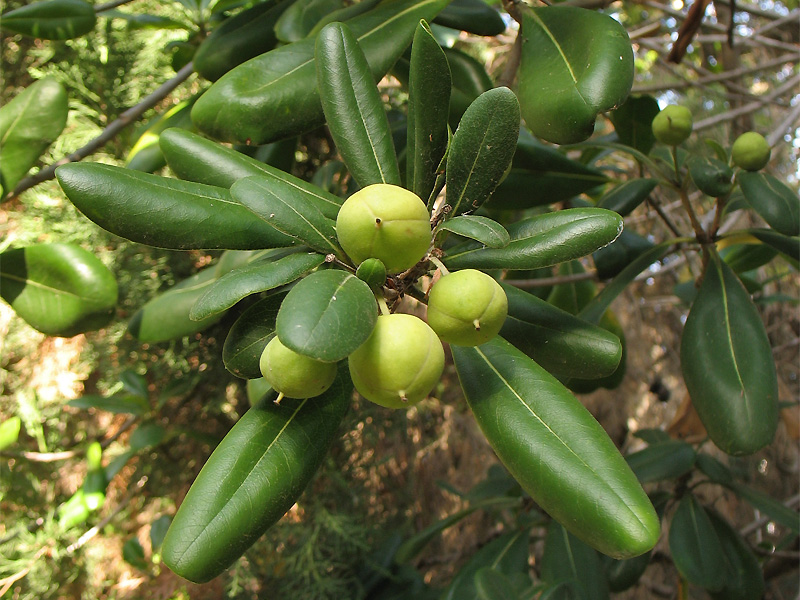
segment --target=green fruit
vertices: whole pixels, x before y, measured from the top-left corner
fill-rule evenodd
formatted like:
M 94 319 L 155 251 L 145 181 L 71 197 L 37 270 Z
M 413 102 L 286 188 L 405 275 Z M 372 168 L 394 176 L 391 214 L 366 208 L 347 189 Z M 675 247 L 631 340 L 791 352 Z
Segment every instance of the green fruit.
M 763 136 L 756 132 L 751 132 L 742 133 L 735 141 L 732 148 L 732 159 L 734 164 L 745 170 L 752 171 L 757 171 L 763 168 L 768 162 L 770 158 L 771 150 L 768 142 Z
M 428 323 L 440 339 L 451 344 L 466 346 L 477 346 L 490 340 L 499 332 L 505 321 L 508 310 L 508 302 L 505 292 L 493 278 L 479 270 L 465 269 L 443 277 L 431 288 L 428 304 Z
M 375 258 L 371 258 L 362 262 L 359 266 L 356 272 L 356 276 L 367 284 L 372 288 L 380 288 L 385 283 L 387 275 L 386 267 L 384 266 L 383 262 Z
M 267 344 L 260 358 L 260 369 L 266 381 L 274 389 L 287 397 L 304 399 L 320 395 L 330 387 L 336 376 L 337 370 L 336 363 L 325 363 L 302 355 L 284 346 L 276 336 Z
M 388 273 L 399 273 L 412 267 L 424 257 L 428 250 L 431 240 L 430 216 L 426 207 L 420 198 L 413 193 L 398 186 L 387 184 L 374 184 L 361 189 L 345 201 L 338 214 L 336 226 L 339 243 L 356 265 L 369 258 L 376 258 L 382 261 Z
M 432 329 L 418 317 L 406 314 L 381 315 L 369 339 L 349 356 L 349 368 L 352 380 L 358 392 L 367 399 L 387 408 L 406 408 L 418 402 L 427 396 L 439 380 L 444 366 L 444 352 L 440 341 Z
M 687 107 L 675 105 L 670 105 L 661 110 L 654 118 L 652 122 L 652 130 L 655 137 L 661 143 L 672 146 L 676 146 L 680 144 L 690 136 L 693 126 L 692 114 Z

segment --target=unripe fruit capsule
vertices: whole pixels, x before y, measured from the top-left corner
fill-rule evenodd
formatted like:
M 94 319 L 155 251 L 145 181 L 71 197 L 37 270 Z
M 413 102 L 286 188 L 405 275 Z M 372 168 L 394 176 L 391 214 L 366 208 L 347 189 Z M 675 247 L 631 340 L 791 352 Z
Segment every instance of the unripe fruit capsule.
M 318 396 L 324 392 L 332 385 L 337 373 L 336 363 L 325 363 L 300 354 L 284 346 L 276 335 L 266 346 L 260 358 L 260 369 L 266 381 L 271 385 L 273 389 L 287 397 L 304 399 Z
M 771 151 L 768 141 L 760 134 L 752 131 L 741 134 L 735 141 L 732 148 L 732 157 L 733 163 L 743 169 L 750 171 L 757 171 L 763 168 L 769 162 Z
M 368 258 L 376 258 L 382 261 L 388 273 L 399 273 L 412 267 L 425 256 L 431 241 L 430 216 L 426 206 L 417 195 L 401 187 L 388 184 L 374 184 L 359 190 L 344 202 L 338 213 L 336 227 L 339 244 L 357 266 Z
M 388 408 L 406 408 L 422 400 L 429 394 L 440 378 L 444 367 L 444 352 L 440 340 L 429 326 L 416 316 L 405 314 L 381 315 L 369 339 L 348 357 L 350 374 L 356 389 L 362 396 L 375 403 Z
M 673 105 L 669 105 L 659 112 L 654 118 L 652 122 L 652 130 L 655 137 L 661 143 L 672 146 L 677 146 L 687 139 L 691 134 L 693 127 L 693 122 L 692 115 L 689 109 L 683 106 Z
M 442 277 L 431 289 L 428 304 L 428 324 L 442 340 L 452 344 L 464 346 L 475 346 L 485 343 L 498 334 L 507 316 L 508 302 L 504 290 L 494 279 L 485 273 L 474 269 L 465 269 Z

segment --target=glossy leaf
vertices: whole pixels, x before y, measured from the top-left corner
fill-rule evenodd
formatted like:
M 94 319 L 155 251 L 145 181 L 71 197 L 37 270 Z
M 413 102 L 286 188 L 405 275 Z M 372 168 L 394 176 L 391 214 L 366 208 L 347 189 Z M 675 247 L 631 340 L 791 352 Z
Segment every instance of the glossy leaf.
M 406 187 L 425 201 L 429 198 L 434 189 L 438 170 L 447 150 L 449 136 L 448 123 L 451 82 L 450 69 L 445 55 L 426 23 L 422 21 L 417 27 L 412 44 L 408 87 L 409 91 L 406 157 Z
M 518 600 L 518 596 L 513 587 L 509 578 L 499 571 L 491 567 L 484 567 L 477 571 L 474 578 L 477 595 L 478 600 Z
M 544 552 L 541 561 L 541 579 L 547 583 L 556 583 L 566 581 L 575 584 L 581 593 L 581 597 L 585 600 L 605 600 L 609 596 L 607 579 L 601 563 L 600 556 L 595 550 L 578 539 L 556 522 L 551 522 L 547 530 Z
M 320 266 L 325 260 L 324 255 L 300 252 L 277 258 L 270 256 L 249 263 L 227 273 L 212 283 L 192 307 L 189 317 L 195 320 L 202 320 L 230 308 L 243 299 L 252 294 L 271 290 L 295 281 Z
M 644 237 L 631 230 L 626 229 L 615 241 L 592 254 L 598 276 L 602 279 L 609 279 L 617 275 L 637 258 L 652 248 L 654 244 Z
M 9 193 L 34 165 L 42 153 L 62 132 L 66 124 L 68 112 L 68 100 L 66 92 L 62 85 L 52 78 L 46 78 L 32 84 L 14 98 L 0 107 L 0 197 Z M 4 15 L 3 26 L 6 24 Z
M 159 552 L 165 536 L 171 522 L 171 517 L 167 515 L 162 515 L 151 523 L 149 536 L 152 552 L 155 553 Z
M 455 129 L 461 117 L 472 102 L 483 93 L 493 88 L 494 84 L 482 63 L 464 52 L 453 48 L 444 47 L 443 50 L 448 61 L 450 68 L 453 87 L 451 91 L 450 102 L 450 126 Z
M 207 461 L 175 515 L 162 546 L 163 561 L 173 572 L 191 581 L 206 582 L 220 574 L 234 562 L 273 524 L 295 503 L 323 460 L 350 402 L 352 388 L 343 366 L 330 389 L 321 396 L 304 400 L 285 399 L 277 405 L 269 397 L 248 411 L 233 427 Z
M 524 270 L 549 266 L 584 256 L 613 241 L 622 232 L 622 219 L 616 213 L 596 208 L 581 208 L 548 213 L 520 221 L 508 227 L 511 240 L 509 244 L 499 249 L 485 248 L 479 242 L 467 242 L 450 249 L 443 260 L 447 267 L 454 270 L 466 268 Z
M 497 338 L 479 347 L 451 347 L 460 381 L 469 405 L 481 429 L 503 464 L 538 504 L 573 534 L 599 551 L 617 558 L 636 556 L 652 548 L 659 537 L 659 520 L 650 502 L 633 474 L 604 430 L 576 398 L 560 383 L 532 360 L 501 338 Z
M 781 502 L 773 497 L 767 494 L 749 487 L 745 485 L 734 481 L 726 485 L 739 496 L 744 499 L 754 507 L 771 518 L 776 522 L 789 529 L 796 534 L 800 532 L 800 516 L 796 511 L 789 508 Z
M 601 171 L 569 158 L 554 148 L 541 143 L 534 138 L 525 130 L 521 130 L 511 170 L 506 178 L 498 187 L 492 197 L 490 207 L 500 209 L 522 209 L 545 205 L 567 200 L 607 182 L 608 178 Z
M 324 117 L 317 87 L 314 57 L 315 39 L 307 38 L 298 42 L 277 48 L 238 66 L 218 80 L 202 97 L 194 107 L 192 117 L 197 127 L 216 139 L 246 143 L 261 144 L 309 131 L 322 124 Z M 448 0 L 424 0 L 410 5 L 404 0 L 390 0 L 350 20 L 348 24 L 365 53 L 375 81 L 383 76 L 411 42 L 415 28 L 421 19 L 430 20 L 447 4 Z
M 621 24 L 607 15 L 591 10 L 567 6 L 547 6 L 523 11 L 521 29 L 523 37 L 522 52 L 519 74 L 519 95 L 522 114 L 528 126 L 537 137 L 559 144 L 581 142 L 592 135 L 596 116 L 623 103 L 629 94 L 633 81 L 633 54 L 629 38 Z
M 618 592 L 623 591 L 632 587 L 639 581 L 649 565 L 652 557 L 652 551 L 633 558 L 621 560 L 614 560 L 607 566 L 606 571 L 609 590 L 613 592 Z
M 76 245 L 60 243 L 40 244 L 6 251 L 0 254 L 0 295 L 24 321 L 37 330 L 51 336 L 69 337 L 103 327 L 111 320 L 117 303 L 118 289 L 113 275 L 101 261 L 91 253 Z
M 275 33 L 282 42 L 296 42 L 308 36 L 321 18 L 344 7 L 342 0 L 296 0 L 280 18 L 275 25 Z
M 689 472 L 694 466 L 696 455 L 694 448 L 689 444 L 680 440 L 672 440 L 665 442 L 651 445 L 644 449 L 626 456 L 626 460 L 641 484 L 668 479 L 675 479 Z
M 500 334 L 552 374 L 559 377 L 575 377 L 594 378 L 609 375 L 615 371 L 621 359 L 622 349 L 619 339 L 601 327 L 588 323 L 537 297 L 506 284 L 501 283 L 508 299 L 508 316 Z
M 316 39 L 315 59 L 318 87 L 324 113 L 331 135 L 342 158 L 356 182 L 362 187 L 378 183 L 400 185 L 400 173 L 388 121 L 382 100 L 363 50 L 347 25 L 340 23 L 331 23 L 321 30 Z
M 625 217 L 646 200 L 650 193 L 654 190 L 658 183 L 656 179 L 641 178 L 628 180 L 616 186 L 605 194 L 598 202 L 599 207 L 614 211 Z
M 315 37 L 326 25 L 335 21 L 342 22 L 346 22 L 357 16 L 366 12 L 374 8 L 382 0 L 361 0 L 355 3 L 329 12 L 315 24 L 308 36 Z
M 439 228 L 439 230 L 448 231 L 477 241 L 491 248 L 502 248 L 508 245 L 510 241 L 510 236 L 508 232 L 502 225 L 495 221 L 486 217 L 470 215 L 461 215 L 445 221 Z
M 505 21 L 497 10 L 489 6 L 482 0 L 453 0 L 436 18 L 433 22 L 439 25 L 483 36 L 494 36 L 499 35 L 505 31 L 506 27 Z
M 776 249 L 768 244 L 754 243 L 746 243 L 738 244 L 734 244 L 725 248 L 720 252 L 720 256 L 735 273 L 740 274 L 757 269 L 762 266 L 768 264 L 779 253 Z
M 142 343 L 157 343 L 195 334 L 211 326 L 224 316 L 224 313 L 218 313 L 201 320 L 192 320 L 189 316 L 191 308 L 210 287 L 217 278 L 216 267 L 209 267 L 191 276 L 150 300 L 134 314 L 128 325 L 128 331 Z
M 94 28 L 96 20 L 95 10 L 93 5 L 83 0 L 43 0 L 38 2 L 34 2 L 2 14 L 2 28 L 31 37 L 52 40 L 64 40 L 76 38 L 90 32 Z
M 200 75 L 211 81 L 215 81 L 234 67 L 274 48 L 277 42 L 274 27 L 277 20 L 292 3 L 292 0 L 268 0 L 256 4 L 232 17 L 214 29 L 210 35 L 203 41 L 194 56 L 193 61 L 195 69 Z
M 762 321 L 746 290 L 733 272 L 715 253 L 711 253 L 703 280 L 686 321 L 681 341 L 681 367 L 692 402 L 714 443 L 728 454 L 748 454 L 754 452 L 772 442 L 778 423 L 777 377 L 771 349 Z
M 249 379 L 262 377 L 259 362 L 264 349 L 275 333 L 275 321 L 285 294 L 277 294 L 258 301 L 242 313 L 230 329 L 223 346 L 222 356 L 226 369 L 238 377 Z
M 734 173 L 732 168 L 726 163 L 714 158 L 699 156 L 693 156 L 687 162 L 688 170 L 693 182 L 701 192 L 715 198 L 727 196 L 732 191 L 734 180 Z
M 295 242 L 309 247 L 325 254 L 332 254 L 343 257 L 343 251 L 338 247 L 334 221 L 325 217 L 318 209 L 313 201 L 302 194 L 295 193 L 296 188 L 280 180 L 259 176 L 245 178 L 234 183 L 230 190 L 232 197 L 250 210 L 267 224 L 281 234 L 293 238 Z
M 800 261 L 800 239 L 780 234 L 768 229 L 752 229 L 747 231 L 762 242 L 771 246 L 791 259 L 795 261 Z
M 98 163 L 71 163 L 60 166 L 56 171 L 57 178 L 67 196 L 84 215 L 104 229 L 129 240 L 157 247 L 182 250 L 195 249 L 239 249 L 244 250 L 297 245 L 297 241 L 273 228 L 232 198 L 227 189 L 172 179 Z
M 331 362 L 341 360 L 349 355 L 368 338 L 377 320 L 377 306 L 373 294 L 368 285 L 353 275 L 341 270 L 324 270 L 311 274 L 294 286 L 285 299 L 277 318 L 277 333 L 282 343 L 296 352 L 322 361 Z
M 721 591 L 710 594 L 714 600 L 758 600 L 764 597 L 765 587 L 764 575 L 760 563 L 748 545 L 723 517 L 710 510 L 708 515 L 720 542 L 726 561 L 726 579 Z
M 765 173 L 740 171 L 737 175 L 737 179 L 746 200 L 755 211 L 778 233 L 789 236 L 800 236 L 800 197 L 792 190 L 782 182 L 773 176 Z
M 503 574 L 510 575 L 514 573 L 525 572 L 527 568 L 529 549 L 529 534 L 527 530 L 507 532 L 494 539 L 479 549 L 455 575 L 450 585 L 441 596 L 441 600 L 459 600 L 473 598 L 477 598 L 477 593 L 475 577 L 480 570 L 487 567 L 494 569 Z
M 650 152 L 656 140 L 652 132 L 652 120 L 660 110 L 658 102 L 654 97 L 647 95 L 631 96 L 623 103 L 614 110 L 609 115 L 617 134 L 620 143 L 634 148 L 646 155 Z
M 520 113 L 517 98 L 508 88 L 502 87 L 486 91 L 474 101 L 463 115 L 459 125 L 453 136 L 448 154 L 446 177 L 447 202 L 452 208 L 452 216 L 476 210 L 488 200 L 500 182 L 513 157 L 519 132 Z
M 680 574 L 690 582 L 710 590 L 720 591 L 726 580 L 725 559 L 720 541 L 706 511 L 692 495 L 688 494 L 682 498 L 675 513 L 672 518 L 669 531 L 669 546 L 672 559 Z
M 335 219 L 343 200 L 342 199 L 292 175 L 188 131 L 169 129 L 160 136 L 160 145 L 170 168 L 182 179 L 225 188 L 229 188 L 237 181 L 249 176 L 262 176 L 281 181 L 290 187 L 283 188 L 288 192 L 291 187 L 291 197 L 303 197 L 312 202 L 326 217 Z
M 189 129 L 192 127 L 190 115 L 191 107 L 196 99 L 192 99 L 182 102 L 157 118 L 154 123 L 147 128 L 137 140 L 129 152 L 126 161 L 126 167 L 134 170 L 151 173 L 160 169 L 167 164 L 159 145 L 159 139 L 161 132 L 170 127 Z

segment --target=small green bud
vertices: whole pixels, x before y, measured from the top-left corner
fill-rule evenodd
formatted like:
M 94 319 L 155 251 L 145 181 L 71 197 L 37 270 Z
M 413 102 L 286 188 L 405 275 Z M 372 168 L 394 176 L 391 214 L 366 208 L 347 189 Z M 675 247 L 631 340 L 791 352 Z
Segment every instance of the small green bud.
M 356 276 L 367 284 L 372 288 L 379 288 L 385 283 L 387 275 L 387 271 L 382 261 L 376 258 L 369 258 L 361 263 L 356 272 Z

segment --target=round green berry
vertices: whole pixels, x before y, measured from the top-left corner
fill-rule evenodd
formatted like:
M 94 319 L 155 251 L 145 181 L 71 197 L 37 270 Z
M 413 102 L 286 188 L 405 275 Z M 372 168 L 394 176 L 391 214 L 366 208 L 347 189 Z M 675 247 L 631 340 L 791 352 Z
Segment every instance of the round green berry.
M 690 136 L 693 126 L 693 122 L 692 115 L 689 109 L 683 106 L 673 105 L 669 105 L 662 110 L 653 118 L 652 125 L 652 130 L 655 137 L 661 143 L 672 146 L 676 146 L 682 143 Z
M 412 267 L 424 257 L 431 243 L 430 215 L 423 201 L 413 193 L 401 187 L 388 184 L 374 184 L 359 190 L 344 202 L 338 213 L 336 227 L 339 244 L 357 266 L 368 258 L 376 258 L 383 262 L 388 273 L 399 273 Z
M 348 357 L 350 374 L 357 391 L 368 400 L 388 408 L 406 408 L 425 398 L 432 390 L 441 376 L 444 365 L 444 352 L 440 340 L 429 326 L 416 316 L 405 314 L 381 315 L 369 339 Z
M 318 396 L 324 392 L 332 385 L 337 373 L 337 363 L 325 363 L 300 354 L 284 346 L 276 335 L 266 346 L 260 358 L 260 368 L 265 380 L 273 389 L 287 397 L 294 398 L 308 398 Z
M 735 141 L 732 148 L 732 159 L 734 164 L 743 169 L 750 171 L 757 171 L 763 168 L 769 162 L 771 151 L 768 141 L 760 134 L 752 131 L 741 134 Z
M 382 261 L 376 258 L 369 258 L 360 264 L 356 272 L 356 276 L 367 284 L 372 288 L 380 288 L 385 283 L 387 275 L 387 271 Z
M 475 346 L 485 343 L 497 335 L 506 319 L 508 308 L 507 296 L 497 281 L 485 273 L 474 269 L 465 269 L 442 277 L 431 289 L 428 304 L 428 323 L 441 340 L 460 346 Z

